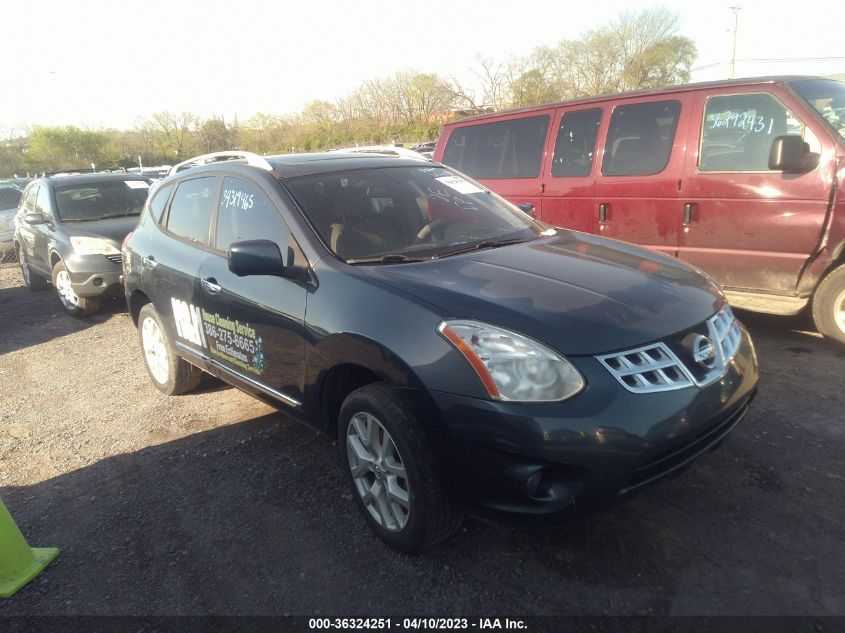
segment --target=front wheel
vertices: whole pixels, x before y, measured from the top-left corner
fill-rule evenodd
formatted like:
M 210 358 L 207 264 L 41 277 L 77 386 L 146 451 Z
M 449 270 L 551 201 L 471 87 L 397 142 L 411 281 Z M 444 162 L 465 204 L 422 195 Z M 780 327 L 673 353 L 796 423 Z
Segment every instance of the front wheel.
M 141 308 L 138 319 L 138 329 L 140 342 L 147 370 L 154 384 L 158 390 L 167 395 L 177 395 L 194 389 L 199 385 L 203 371 L 176 355 L 174 348 L 167 335 L 160 316 L 155 309 L 152 304 L 148 303 Z
M 343 403 L 339 417 L 339 441 L 343 466 L 358 506 L 371 529 L 387 544 L 401 551 L 412 552 L 446 539 L 460 526 L 462 515 L 446 496 L 437 472 L 434 456 L 409 407 L 380 382 L 362 387 L 350 394 Z
M 833 271 L 825 277 L 816 290 L 813 300 L 813 316 L 815 324 L 821 334 L 845 344 L 845 264 Z
M 78 297 L 72 287 L 69 274 L 65 266 L 64 262 L 60 261 L 55 264 L 52 273 L 52 280 L 63 308 L 69 315 L 76 317 L 83 317 L 91 315 L 97 312 L 100 306 L 100 297 Z

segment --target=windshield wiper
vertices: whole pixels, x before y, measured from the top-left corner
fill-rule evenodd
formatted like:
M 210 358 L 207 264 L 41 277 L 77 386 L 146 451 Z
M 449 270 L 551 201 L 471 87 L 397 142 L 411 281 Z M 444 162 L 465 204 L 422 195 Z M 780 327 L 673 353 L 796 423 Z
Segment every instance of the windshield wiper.
M 440 258 L 474 251 L 483 249 L 500 247 L 534 240 L 534 236 L 530 237 L 524 237 L 496 240 L 487 240 L 469 245 L 468 246 L 436 255 L 435 258 Z
M 95 218 L 95 220 L 99 220 L 115 218 L 120 217 L 126 217 L 140 215 L 140 212 L 131 212 L 127 213 L 121 213 L 109 214 L 105 215 Z
M 358 264 L 381 263 L 385 264 L 396 263 L 415 262 L 424 261 L 424 258 L 410 257 L 400 253 L 393 253 L 380 256 L 350 259 L 346 260 L 346 264 Z

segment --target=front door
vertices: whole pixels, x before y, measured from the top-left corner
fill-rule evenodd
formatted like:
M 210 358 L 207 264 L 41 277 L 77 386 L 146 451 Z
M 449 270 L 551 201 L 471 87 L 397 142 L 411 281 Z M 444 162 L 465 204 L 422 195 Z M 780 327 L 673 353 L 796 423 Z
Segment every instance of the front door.
M 681 197 L 682 206 L 689 205 L 688 217 L 681 235 L 678 256 L 712 274 L 729 289 L 760 291 L 788 294 L 795 292 L 800 272 L 819 242 L 829 200 L 835 150 L 826 133 L 809 117 L 805 117 L 803 106 L 776 85 L 762 91 L 758 88 L 726 88 L 713 92 L 699 93 L 695 100 L 688 138 L 689 147 L 698 149 L 697 160 L 689 160 Z M 775 137 L 788 134 L 802 136 L 819 163 L 804 173 L 790 174 L 768 170 L 769 154 Z
M 213 248 L 204 258 L 199 272 L 201 313 L 211 364 L 264 394 L 295 408 L 303 401 L 305 360 L 304 319 L 307 294 L 304 275 L 296 274 L 298 247 L 282 217 L 270 198 L 258 184 L 240 176 L 225 176 L 220 194 Z M 285 277 L 264 275 L 238 277 L 228 269 L 227 251 L 231 243 L 255 239 L 270 240 L 278 245 L 289 274 Z
M 672 256 L 676 255 L 679 231 L 682 224 L 682 213 L 677 204 L 685 154 L 685 135 L 691 98 L 686 92 L 666 98 L 641 98 L 627 99 L 616 103 L 606 124 L 601 125 L 599 135 L 603 140 L 601 147 L 601 165 L 596 176 L 593 212 L 596 218 L 597 233 L 603 236 L 623 240 L 661 251 Z

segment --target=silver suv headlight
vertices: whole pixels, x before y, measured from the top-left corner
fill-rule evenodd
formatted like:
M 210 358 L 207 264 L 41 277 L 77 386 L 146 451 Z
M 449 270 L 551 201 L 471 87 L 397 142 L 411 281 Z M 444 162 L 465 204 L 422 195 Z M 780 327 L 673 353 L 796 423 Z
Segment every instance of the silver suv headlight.
M 535 402 L 553 402 L 565 400 L 579 393 L 585 386 L 585 380 L 573 365 L 561 355 L 544 345 L 521 334 L 499 327 L 471 320 L 446 320 L 438 325 L 438 332 L 452 344 L 468 361 L 479 376 L 491 398 L 504 401 Z
M 79 255 L 115 255 L 120 254 L 120 250 L 113 245 L 110 241 L 100 238 L 81 236 L 71 236 L 70 241 L 75 252 Z

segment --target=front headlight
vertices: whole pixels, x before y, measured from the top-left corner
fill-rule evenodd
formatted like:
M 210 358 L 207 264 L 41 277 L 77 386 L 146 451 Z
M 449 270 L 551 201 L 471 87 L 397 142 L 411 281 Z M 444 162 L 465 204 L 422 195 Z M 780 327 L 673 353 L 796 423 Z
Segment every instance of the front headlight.
M 72 236 L 70 240 L 74 250 L 79 255 L 113 255 L 120 254 L 120 250 L 109 241 L 101 238 Z
M 536 402 L 551 402 L 565 400 L 579 393 L 585 386 L 584 379 L 574 366 L 558 353 L 536 341 L 510 330 L 471 320 L 442 321 L 437 330 L 471 363 L 492 399 L 507 401 Z

